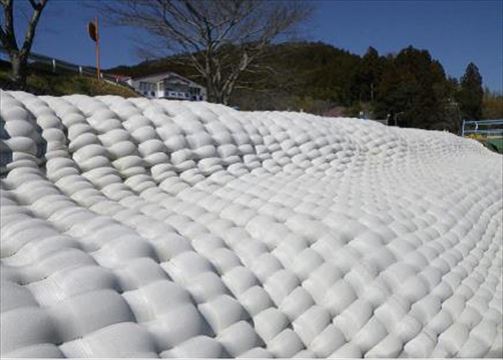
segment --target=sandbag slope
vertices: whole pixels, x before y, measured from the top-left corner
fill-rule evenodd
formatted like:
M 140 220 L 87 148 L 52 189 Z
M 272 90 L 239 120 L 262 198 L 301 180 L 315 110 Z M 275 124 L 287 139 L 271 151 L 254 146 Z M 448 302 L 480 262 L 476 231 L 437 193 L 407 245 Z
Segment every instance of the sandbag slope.
M 54 97 L 2 90 L 0 97 L 2 174 L 0 199 L 1 355 L 8 357 L 493 357 L 502 357 L 502 275 L 503 159 L 474 142 L 447 133 L 387 127 L 368 120 L 320 117 L 295 112 L 242 112 L 217 104 L 80 95 Z

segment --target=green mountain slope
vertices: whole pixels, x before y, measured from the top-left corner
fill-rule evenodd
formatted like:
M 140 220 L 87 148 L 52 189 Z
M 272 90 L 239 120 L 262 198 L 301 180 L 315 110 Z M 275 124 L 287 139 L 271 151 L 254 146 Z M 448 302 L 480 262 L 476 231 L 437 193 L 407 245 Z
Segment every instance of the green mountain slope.
M 261 60 L 261 71 L 246 72 L 242 76 L 230 104 L 247 110 L 256 109 L 282 109 L 299 110 L 306 106 L 313 105 L 316 101 L 323 102 L 326 108 L 337 105 L 347 106 L 352 104 L 351 95 L 352 78 L 356 75 L 361 58 L 359 56 L 323 43 L 288 43 L 273 45 L 267 48 Z M 183 64 L 183 57 L 179 56 L 159 60 L 142 62 L 134 66 L 122 66 L 110 69 L 110 73 L 136 77 L 167 71 L 174 71 L 204 85 L 203 81 L 188 63 Z

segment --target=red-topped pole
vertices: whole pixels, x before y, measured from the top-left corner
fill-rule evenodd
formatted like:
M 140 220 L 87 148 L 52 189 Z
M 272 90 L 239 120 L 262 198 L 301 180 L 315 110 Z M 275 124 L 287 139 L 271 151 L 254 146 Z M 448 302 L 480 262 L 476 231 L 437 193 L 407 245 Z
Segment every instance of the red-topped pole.
M 94 23 L 93 21 L 89 22 L 88 26 L 88 30 L 90 38 L 95 42 L 96 52 L 96 64 L 97 78 L 99 79 L 101 78 L 100 63 L 99 39 L 98 17 L 96 15 Z
M 97 76 L 99 80 L 101 78 L 100 73 L 101 75 L 100 68 L 100 57 L 99 38 L 99 30 L 98 23 L 98 19 L 97 15 L 95 19 L 96 29 L 96 33 L 97 37 L 96 44 L 96 54 L 97 72 Z

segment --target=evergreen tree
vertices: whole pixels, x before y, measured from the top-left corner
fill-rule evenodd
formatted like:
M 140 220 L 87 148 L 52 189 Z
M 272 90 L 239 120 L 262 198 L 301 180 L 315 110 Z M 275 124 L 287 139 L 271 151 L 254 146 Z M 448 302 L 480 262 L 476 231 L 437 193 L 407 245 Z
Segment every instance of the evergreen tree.
M 482 86 L 482 78 L 477 67 L 474 63 L 469 63 L 463 76 L 460 82 L 461 87 L 458 96 L 458 100 L 463 116 L 467 119 L 479 120 L 482 116 L 482 105 L 484 92 Z
M 385 118 L 390 113 L 391 123 L 395 123 L 400 126 L 430 129 L 449 129 L 453 127 L 445 125 L 445 110 L 448 99 L 448 83 L 443 69 L 440 63 L 432 59 L 428 51 L 424 50 L 419 50 L 410 46 L 395 56 L 387 56 L 386 62 L 378 89 L 375 107 L 376 115 L 380 118 Z
M 376 49 L 370 46 L 367 51 L 362 58 L 359 74 L 357 81 L 359 82 L 360 88 L 360 101 L 374 101 L 375 96 L 375 90 L 377 87 L 379 78 L 381 74 L 381 64 L 379 55 Z

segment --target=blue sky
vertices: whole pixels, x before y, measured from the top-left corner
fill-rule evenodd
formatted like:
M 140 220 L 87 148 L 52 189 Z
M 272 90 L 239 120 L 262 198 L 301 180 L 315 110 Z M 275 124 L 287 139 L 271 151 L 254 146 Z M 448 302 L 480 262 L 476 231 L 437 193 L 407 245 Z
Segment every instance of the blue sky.
M 397 52 L 408 45 L 429 50 L 433 57 L 440 60 L 449 76 L 461 77 L 468 62 L 474 62 L 479 68 L 485 84 L 492 90 L 503 91 L 503 0 L 453 1 L 434 0 L 412 1 L 381 1 L 377 0 L 365 1 L 345 1 L 325 0 L 317 2 L 317 9 L 312 19 L 301 35 L 307 40 L 322 41 L 358 54 L 363 54 L 369 46 L 373 46 L 381 53 Z M 50 0 L 35 43 L 34 51 L 84 65 L 94 63 L 94 46 L 86 33 L 86 24 L 95 15 L 95 11 L 86 7 L 78 0 Z M 134 50 L 133 31 L 129 29 L 102 26 L 102 65 L 106 68 L 122 64 L 134 64 L 142 60 Z

